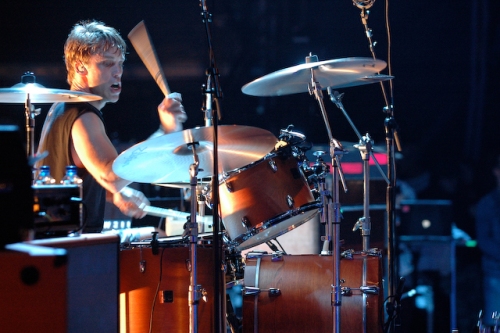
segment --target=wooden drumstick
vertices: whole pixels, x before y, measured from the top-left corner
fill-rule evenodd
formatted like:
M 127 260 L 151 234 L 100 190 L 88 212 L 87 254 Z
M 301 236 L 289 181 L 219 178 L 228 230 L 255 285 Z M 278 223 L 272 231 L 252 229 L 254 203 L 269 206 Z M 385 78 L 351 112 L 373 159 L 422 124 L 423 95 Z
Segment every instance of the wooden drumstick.
M 165 96 L 170 95 L 170 90 L 164 73 L 159 61 L 155 50 L 143 20 L 134 27 L 128 35 L 128 37 L 136 51 L 152 76 Z

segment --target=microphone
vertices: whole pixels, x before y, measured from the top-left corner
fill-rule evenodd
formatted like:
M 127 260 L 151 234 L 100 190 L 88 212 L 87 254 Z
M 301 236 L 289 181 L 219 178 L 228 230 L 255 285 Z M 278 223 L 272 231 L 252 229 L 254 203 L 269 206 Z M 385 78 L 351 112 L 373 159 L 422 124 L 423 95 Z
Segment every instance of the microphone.
M 212 102 L 213 96 L 212 98 L 211 83 L 211 78 L 209 75 L 207 79 L 207 84 L 205 88 L 205 96 L 206 100 L 205 101 L 205 106 L 204 110 L 205 114 L 205 126 L 207 127 L 212 126 L 212 116 L 213 118 L 212 109 Z
M 354 5 L 360 9 L 368 9 L 372 7 L 375 1 L 376 0 L 352 0 Z
M 200 7 L 202 7 L 202 11 L 204 12 L 208 11 L 207 10 L 206 0 L 200 0 Z

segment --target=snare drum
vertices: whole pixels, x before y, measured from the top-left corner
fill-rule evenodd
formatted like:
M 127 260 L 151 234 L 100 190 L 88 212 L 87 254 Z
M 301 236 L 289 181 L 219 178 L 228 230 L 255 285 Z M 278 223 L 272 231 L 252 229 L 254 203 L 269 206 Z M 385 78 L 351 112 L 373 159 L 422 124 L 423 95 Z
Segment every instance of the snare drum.
M 292 156 L 281 156 L 277 154 L 272 154 L 254 163 L 230 173 L 220 182 L 219 191 L 221 215 L 223 223 L 231 239 L 231 245 L 235 246 L 237 250 L 242 250 L 261 244 L 293 229 L 309 220 L 317 214 L 321 204 L 316 202 L 301 169 L 298 166 L 297 160 Z
M 266 255 L 250 253 L 246 260 L 244 282 L 245 286 L 243 300 L 243 333 L 260 332 L 258 333 L 329 332 L 333 330 L 332 286 L 333 276 L 333 256 L 305 255 Z M 342 333 L 382 333 L 383 313 L 383 302 L 381 258 L 379 254 L 354 253 L 350 259 L 342 258 L 340 264 L 340 275 L 342 291 L 340 312 L 341 316 L 340 325 Z

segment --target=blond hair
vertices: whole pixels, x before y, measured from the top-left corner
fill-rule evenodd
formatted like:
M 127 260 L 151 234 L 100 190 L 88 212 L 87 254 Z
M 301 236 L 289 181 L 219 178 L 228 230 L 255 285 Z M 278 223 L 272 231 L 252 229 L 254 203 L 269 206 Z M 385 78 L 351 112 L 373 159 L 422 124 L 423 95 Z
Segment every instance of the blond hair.
M 87 63 L 90 57 L 97 54 L 101 54 L 114 47 L 118 48 L 121 51 L 123 59 L 125 60 L 126 46 L 125 42 L 117 30 L 111 27 L 107 26 L 102 22 L 95 21 L 82 21 L 76 24 L 69 34 L 64 47 L 64 56 L 67 72 L 67 82 L 71 85 L 75 75 L 75 63 L 80 62 Z

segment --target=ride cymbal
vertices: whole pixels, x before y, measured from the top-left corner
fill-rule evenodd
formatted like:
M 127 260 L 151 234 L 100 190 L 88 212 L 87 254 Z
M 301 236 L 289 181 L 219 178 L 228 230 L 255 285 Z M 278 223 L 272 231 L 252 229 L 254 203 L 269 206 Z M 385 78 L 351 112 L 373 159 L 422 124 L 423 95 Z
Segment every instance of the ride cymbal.
M 190 176 L 190 167 L 194 162 L 193 152 L 191 146 L 195 146 L 199 163 L 197 178 L 204 178 L 211 177 L 213 173 L 213 127 L 197 127 L 156 137 L 135 145 L 120 154 L 113 163 L 113 171 L 119 176 L 130 181 L 159 184 L 164 183 L 182 183 L 189 182 Z M 219 174 L 243 167 L 260 159 L 271 152 L 278 140 L 273 134 L 266 130 L 253 127 L 233 125 L 218 126 L 218 150 Z
M 255 80 L 243 86 L 242 91 L 244 94 L 256 96 L 278 96 L 299 93 L 308 92 L 311 81 L 311 69 L 314 69 L 315 79 L 324 90 L 330 87 L 336 89 L 374 83 L 392 79 L 392 76 L 377 74 L 386 67 L 386 62 L 379 60 L 375 60 L 372 58 L 352 57 L 323 61 L 306 63 L 283 69 L 269 74 Z

